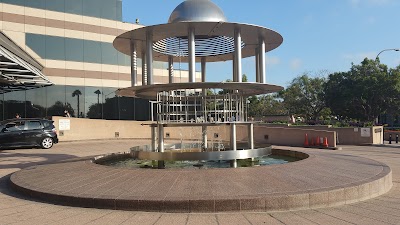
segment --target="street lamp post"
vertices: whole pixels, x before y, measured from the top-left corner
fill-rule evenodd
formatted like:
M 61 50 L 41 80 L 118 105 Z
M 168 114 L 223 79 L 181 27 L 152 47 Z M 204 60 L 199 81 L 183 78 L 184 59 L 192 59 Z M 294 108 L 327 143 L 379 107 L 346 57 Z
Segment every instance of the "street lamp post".
M 400 51 L 400 49 L 396 48 L 392 48 L 390 49 L 385 49 L 379 52 L 375 59 L 375 60 L 377 63 L 379 59 L 379 55 L 384 52 L 387 51 L 398 51 L 396 52 Z M 384 145 L 384 132 L 382 129 L 382 142 Z
M 378 55 L 377 55 L 375 60 L 377 61 L 379 59 L 379 55 L 384 52 L 387 51 L 400 51 L 400 49 L 396 48 L 391 48 L 393 49 L 385 49 L 378 53 Z

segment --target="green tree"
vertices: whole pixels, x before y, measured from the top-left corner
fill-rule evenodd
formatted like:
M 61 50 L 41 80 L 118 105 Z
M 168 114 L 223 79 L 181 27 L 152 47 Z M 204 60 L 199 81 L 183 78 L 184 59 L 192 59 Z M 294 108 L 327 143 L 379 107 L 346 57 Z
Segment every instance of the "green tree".
M 219 91 L 218 90 L 218 94 L 222 95 L 225 94 L 233 92 L 231 91 L 233 90 L 223 89 Z M 248 79 L 246 74 L 243 74 L 242 77 L 242 82 L 248 82 Z M 225 82 L 233 82 L 231 79 L 227 79 Z
M 284 105 L 282 101 L 278 98 L 277 94 L 268 94 L 270 95 L 254 96 L 249 97 L 249 116 L 253 116 L 251 117 L 257 116 L 278 115 L 287 115 L 287 110 Z
M 233 90 L 226 89 L 222 89 L 218 91 L 219 96 L 220 95 L 223 95 L 229 93 L 233 92 L 231 91 Z M 228 79 L 224 82 L 232 82 L 232 80 Z
M 398 110 L 400 79 L 400 68 L 390 69 L 384 64 L 380 64 L 379 60 L 372 60 L 365 58 L 360 65 L 352 65 L 350 71 L 331 74 L 325 88 L 327 105 L 331 108 L 333 113 L 343 118 L 356 119 L 365 122 L 373 122 L 378 116 L 391 110 Z
M 75 113 L 70 103 L 66 103 L 65 105 L 60 101 L 56 101 L 54 105 L 53 105 L 48 108 L 47 109 L 47 116 L 64 116 L 64 111 L 67 110 L 70 114 L 72 117 L 76 114 Z
M 97 104 L 100 104 L 99 98 L 100 94 L 102 94 L 100 90 L 97 90 L 94 92 L 97 96 Z
M 87 117 L 91 119 L 101 119 L 102 117 L 102 112 L 103 104 L 99 103 L 95 104 L 90 105 L 87 113 Z
M 80 117 L 80 95 L 82 95 L 81 91 L 77 89 L 78 90 L 76 90 L 72 93 L 72 97 L 77 97 L 77 112 L 78 110 L 77 114 L 77 117 Z
M 326 116 L 330 114 L 330 109 L 326 107 L 325 100 L 325 93 L 324 86 L 326 82 L 326 78 L 318 77 L 312 78 L 306 73 L 302 75 L 293 79 L 289 86 L 284 90 L 279 93 L 279 97 L 283 99 L 283 102 L 285 107 L 291 115 L 296 115 L 305 117 L 308 120 L 312 120 L 316 121 L 322 116 Z
M 242 82 L 248 82 L 248 79 L 246 74 L 243 74 L 242 77 Z

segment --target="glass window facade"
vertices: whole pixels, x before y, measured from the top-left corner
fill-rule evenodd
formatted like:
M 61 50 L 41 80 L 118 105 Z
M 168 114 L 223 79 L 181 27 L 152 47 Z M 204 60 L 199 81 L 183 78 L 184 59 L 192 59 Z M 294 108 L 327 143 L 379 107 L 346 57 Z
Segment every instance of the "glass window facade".
M 45 39 L 45 57 L 48 59 L 60 60 L 65 61 L 65 39 L 63 38 L 52 36 L 44 36 L 41 38 Z
M 79 39 L 65 38 L 65 60 L 68 61 L 84 62 L 84 50 L 83 52 L 84 46 L 84 41 L 81 39 Z
M 100 18 L 108 19 L 113 20 L 122 21 L 122 0 L 0 0 L 0 3 L 4 3 L 35 8 L 48 10 L 60 12 Z
M 14 118 L 17 113 L 22 117 L 31 118 L 58 116 L 64 116 L 67 110 L 72 117 L 95 119 L 122 120 L 133 120 L 146 121 L 151 119 L 150 112 L 150 104 L 148 100 L 134 98 L 120 97 L 115 95 L 116 88 L 89 87 L 77 86 L 70 86 L 56 85 L 43 88 L 34 89 L 25 91 L 17 91 L 0 95 L 0 120 Z
M 65 1 L 63 0 L 46 0 L 46 10 L 62 12 L 65 12 Z M 30 0 L 26 1 L 28 4 L 33 0 Z M 34 0 L 32 1 L 37 1 L 35 0 Z
M 61 37 L 37 34 L 26 33 L 26 45 L 42 58 L 46 59 L 67 61 L 82 62 L 104 64 L 126 66 L 130 66 L 130 56 L 124 54 L 119 52 L 113 47 L 112 43 L 87 40 Z M 154 61 L 152 66 L 157 69 L 167 69 L 167 63 Z M 141 65 L 141 61 L 138 57 L 138 65 Z
M 75 14 L 79 15 L 83 15 L 83 1 L 81 0 L 66 0 L 65 3 L 65 13 Z

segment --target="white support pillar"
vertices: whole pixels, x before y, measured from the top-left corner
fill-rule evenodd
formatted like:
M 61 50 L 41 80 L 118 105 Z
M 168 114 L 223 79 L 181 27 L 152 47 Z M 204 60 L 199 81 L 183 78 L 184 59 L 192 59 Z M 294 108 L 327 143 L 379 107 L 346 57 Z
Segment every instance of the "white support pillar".
M 238 82 L 242 82 L 242 53 L 241 42 L 242 44 L 241 37 L 241 33 L 240 29 L 236 28 L 234 34 L 235 54 L 234 59 L 235 57 L 235 77 L 234 81 Z
M 237 151 L 236 134 L 236 124 L 237 123 L 233 122 L 231 124 L 231 141 L 230 146 L 231 144 L 232 151 Z M 236 168 L 237 168 L 237 160 L 235 159 L 236 160 L 232 160 L 231 165 L 231 167 Z
M 158 124 L 158 152 L 164 152 L 164 128 L 163 124 Z
M 157 136 L 156 131 L 157 127 L 153 126 L 151 128 L 151 151 L 153 152 L 157 152 L 157 149 L 156 134 Z
M 130 50 L 131 54 L 131 85 L 132 87 L 137 85 L 137 55 L 136 44 L 131 40 Z
M 202 82 L 206 82 L 206 59 L 207 58 L 203 57 L 201 59 L 201 76 Z
M 236 69 L 236 60 L 235 53 L 233 54 L 232 63 L 232 75 L 233 73 L 232 78 L 233 82 L 237 82 Z
M 207 151 L 208 144 L 207 131 L 207 126 L 202 126 L 202 137 L 203 151 Z
M 202 137 L 203 151 L 207 151 L 208 144 L 207 133 L 207 126 L 202 126 Z M 207 58 L 203 57 L 201 59 L 201 76 L 202 82 L 206 82 L 206 59 Z M 206 89 L 202 89 L 203 100 L 202 101 L 202 107 L 204 110 L 203 117 L 206 121 L 208 118 L 207 119 L 206 109 L 206 100 L 207 94 Z
M 152 41 L 153 36 L 151 31 L 148 31 L 146 35 L 146 54 L 147 72 L 147 85 L 152 85 L 153 83 L 153 39 Z
M 169 79 L 169 83 L 173 83 L 174 81 L 174 73 L 173 60 L 173 56 L 169 56 L 168 59 L 168 65 Z
M 144 50 L 142 53 L 142 86 L 145 86 L 147 83 L 147 69 L 146 58 L 146 54 Z
M 158 124 L 158 152 L 164 152 L 164 128 L 163 124 Z M 165 162 L 161 160 L 162 161 L 158 161 L 158 168 L 160 169 L 164 169 L 165 167 Z
M 189 69 L 189 83 L 194 83 L 195 81 L 195 32 L 194 28 L 189 28 L 188 39 L 188 51 Z
M 252 123 L 251 122 L 248 126 L 248 139 L 249 149 L 254 149 L 254 124 Z
M 202 103 L 203 115 L 202 115 L 205 121 L 207 121 L 208 117 L 207 119 L 206 105 L 207 91 L 206 89 L 202 89 Z M 202 82 L 206 82 L 206 58 L 204 57 L 202 58 L 201 59 L 201 78 Z
M 255 69 L 256 73 L 256 82 L 259 83 L 260 83 L 260 68 L 259 53 L 260 53 L 258 48 L 256 48 L 255 51 L 255 63 L 256 71 Z
M 266 83 L 265 76 L 266 67 L 265 62 L 265 43 L 263 38 L 261 36 L 259 39 L 259 67 L 260 79 L 260 83 Z

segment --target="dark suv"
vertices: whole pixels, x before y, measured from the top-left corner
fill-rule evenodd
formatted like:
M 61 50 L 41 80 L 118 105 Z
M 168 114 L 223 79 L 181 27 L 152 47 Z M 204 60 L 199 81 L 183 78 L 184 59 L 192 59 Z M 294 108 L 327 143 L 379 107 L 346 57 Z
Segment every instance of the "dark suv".
M 2 121 L 0 124 L 0 148 L 16 147 L 33 146 L 39 146 L 46 149 L 52 148 L 53 144 L 58 143 L 58 138 L 56 132 L 55 126 L 53 124 L 54 121 L 45 119 L 34 119 L 29 118 L 25 119 L 14 119 Z

